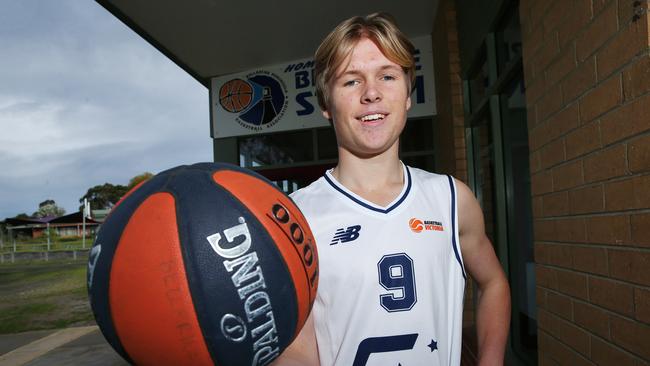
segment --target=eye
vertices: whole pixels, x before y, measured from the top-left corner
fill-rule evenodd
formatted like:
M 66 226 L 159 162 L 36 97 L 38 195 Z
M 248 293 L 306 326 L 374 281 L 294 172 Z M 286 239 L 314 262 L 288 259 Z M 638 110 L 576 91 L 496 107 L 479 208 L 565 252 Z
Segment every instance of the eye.
M 359 84 L 359 80 L 349 80 L 344 82 L 343 86 L 354 86 Z
M 381 80 L 388 81 L 396 80 L 396 77 L 392 75 L 388 74 L 381 76 Z

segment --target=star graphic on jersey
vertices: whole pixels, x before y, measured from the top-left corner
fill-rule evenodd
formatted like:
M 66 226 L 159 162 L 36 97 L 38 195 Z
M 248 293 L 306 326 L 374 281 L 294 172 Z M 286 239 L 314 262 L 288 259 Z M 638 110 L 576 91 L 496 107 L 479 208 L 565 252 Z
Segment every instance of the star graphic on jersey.
M 437 342 L 432 339 L 430 344 L 428 346 L 431 350 L 432 353 L 433 351 L 438 349 Z

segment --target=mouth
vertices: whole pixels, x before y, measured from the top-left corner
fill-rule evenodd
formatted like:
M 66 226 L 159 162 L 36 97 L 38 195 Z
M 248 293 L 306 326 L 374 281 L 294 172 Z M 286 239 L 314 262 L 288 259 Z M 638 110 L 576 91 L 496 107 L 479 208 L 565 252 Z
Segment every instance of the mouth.
M 372 114 L 367 114 L 360 117 L 359 119 L 363 122 L 373 122 L 383 120 L 388 115 L 384 113 L 370 113 Z

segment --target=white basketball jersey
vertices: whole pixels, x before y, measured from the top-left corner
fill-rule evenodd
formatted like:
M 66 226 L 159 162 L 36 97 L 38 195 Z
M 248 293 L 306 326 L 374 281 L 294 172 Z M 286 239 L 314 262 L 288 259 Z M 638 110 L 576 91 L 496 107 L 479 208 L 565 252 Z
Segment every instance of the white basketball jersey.
M 465 276 L 458 238 L 455 185 L 451 177 L 404 166 L 405 183 L 402 191 L 396 199 L 384 208 L 365 200 L 338 183 L 330 172 L 310 185 L 294 193 L 292 197 L 305 215 L 317 242 L 320 275 L 317 296 L 313 310 L 321 366 L 338 365 L 344 366 L 371 365 L 460 365 L 463 302 Z

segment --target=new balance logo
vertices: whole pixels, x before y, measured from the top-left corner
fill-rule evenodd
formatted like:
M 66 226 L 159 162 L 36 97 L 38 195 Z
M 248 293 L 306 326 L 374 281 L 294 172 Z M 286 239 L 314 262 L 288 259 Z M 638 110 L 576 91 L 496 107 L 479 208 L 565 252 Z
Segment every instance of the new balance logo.
M 361 229 L 361 225 L 354 225 L 356 226 L 351 226 L 346 229 L 342 228 L 338 228 L 330 244 L 331 245 L 336 245 L 334 244 L 349 242 L 355 240 L 359 237 L 359 233 Z

